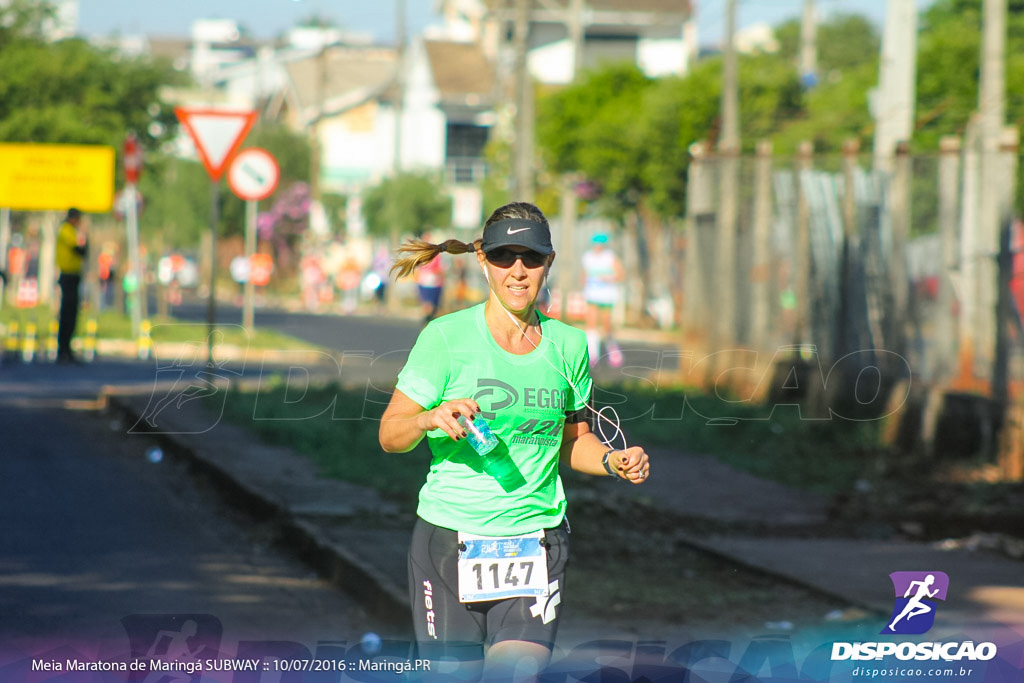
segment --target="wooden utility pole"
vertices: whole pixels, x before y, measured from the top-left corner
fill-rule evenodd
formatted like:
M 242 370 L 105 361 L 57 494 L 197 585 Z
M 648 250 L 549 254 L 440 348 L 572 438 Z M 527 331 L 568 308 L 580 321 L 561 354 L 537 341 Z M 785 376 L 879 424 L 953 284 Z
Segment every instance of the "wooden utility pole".
M 395 30 L 396 58 L 394 114 L 395 118 L 393 172 L 397 175 L 402 170 L 402 127 L 404 88 L 404 62 L 406 42 L 406 0 L 395 0 Z
M 578 179 L 575 174 L 564 174 L 561 179 L 561 232 L 558 250 L 557 283 L 560 298 L 558 302 L 560 314 L 564 320 L 568 320 L 569 293 L 575 288 L 578 281 L 578 264 L 576 236 L 577 228 L 577 205 L 576 186 Z M 567 16 L 566 29 L 573 47 L 573 82 L 582 69 L 584 33 L 582 17 L 583 0 L 571 0 L 570 11 Z
M 937 315 L 935 321 L 935 361 L 932 367 L 933 376 L 939 382 L 948 380 L 954 374 L 957 336 L 953 307 L 955 298 L 952 276 L 959 262 L 958 245 L 961 140 L 954 136 L 946 136 L 940 140 L 939 195 L 939 224 L 942 260 L 937 293 Z
M 752 347 L 759 351 L 768 349 L 772 318 L 772 305 L 775 279 L 774 258 L 772 252 L 771 236 L 773 216 L 772 207 L 772 161 L 773 147 L 770 141 L 764 140 L 758 143 L 754 185 L 753 250 L 751 273 L 751 292 L 752 290 L 750 337 Z
M 962 390 L 973 390 L 976 376 L 975 353 L 977 347 L 976 332 L 978 313 L 977 295 L 978 237 L 980 166 L 980 136 L 978 119 L 975 115 L 968 123 L 965 130 L 963 149 L 963 183 L 960 216 L 960 245 L 957 294 L 959 305 L 957 334 L 958 348 L 958 368 L 957 387 Z
M 570 0 L 570 10 L 567 16 L 567 30 L 573 49 L 573 81 L 575 81 L 582 69 L 583 63 L 583 57 L 584 39 L 585 35 L 583 23 L 583 14 L 584 0 Z
M 837 327 L 836 342 L 832 359 L 842 358 L 847 353 L 859 350 L 857 343 L 857 334 L 858 324 L 854 317 L 855 306 L 854 295 L 854 285 L 857 279 L 855 268 L 859 244 L 859 232 L 857 222 L 857 207 L 855 186 L 859 151 L 859 140 L 849 139 L 843 145 L 843 181 L 844 189 L 842 210 L 843 218 L 843 236 L 840 281 L 840 311 L 836 321 Z
M 514 150 L 514 178 L 513 199 L 520 201 L 533 202 L 533 94 L 527 58 L 531 16 L 531 0 L 516 0 L 515 27 L 514 26 L 516 116 Z
M 702 236 L 702 222 L 711 215 L 714 199 L 710 190 L 710 169 L 707 161 L 708 145 L 702 141 L 692 143 L 688 151 L 691 157 L 687 175 L 686 201 L 687 217 L 687 237 L 684 266 L 684 284 L 683 321 L 689 335 L 694 338 L 701 334 L 703 342 L 713 337 L 714 330 L 708 313 L 709 307 L 706 289 L 706 273 L 713 267 L 706 258 L 705 241 Z
M 740 144 L 739 123 L 738 66 L 734 40 L 736 25 L 737 0 L 727 0 L 723 66 L 723 86 L 721 100 L 721 134 L 718 147 L 720 180 L 719 187 L 719 203 L 716 248 L 716 333 L 714 337 L 714 352 L 724 352 L 736 342 L 737 318 L 736 292 L 738 275 L 736 262 L 738 201 L 738 172 Z
M 723 49 L 723 86 L 721 100 L 721 134 L 719 144 L 719 150 L 731 150 L 738 152 L 740 141 L 739 118 L 738 69 L 738 59 L 735 47 L 735 36 L 737 17 L 737 0 L 727 0 L 726 17 L 726 24 Z
M 897 145 L 890 187 L 891 252 L 888 267 L 890 278 L 890 305 L 886 311 L 885 337 L 883 340 L 888 351 L 904 356 L 906 349 L 906 326 L 908 322 L 909 304 L 909 282 L 906 251 L 910 234 L 911 212 L 911 162 L 908 143 L 902 142 Z
M 1013 187 L 1007 181 L 1002 157 L 1001 140 L 1005 123 L 1005 100 L 1006 94 L 1005 63 L 1007 0 L 984 0 L 983 7 L 979 98 L 980 172 L 977 247 L 977 283 L 976 295 L 980 313 L 976 329 L 978 359 L 986 368 L 993 369 L 997 326 L 996 313 L 998 298 L 998 267 L 996 256 L 1000 250 L 1000 228 L 1009 218 Z
M 799 145 L 796 163 L 796 187 L 797 205 L 796 228 L 796 252 L 792 262 L 792 268 L 795 298 L 795 316 L 793 334 L 793 346 L 800 346 L 808 343 L 811 338 L 810 319 L 810 279 L 811 273 L 810 204 L 807 196 L 805 180 L 811 169 L 813 157 L 813 143 L 808 141 Z
M 885 21 L 882 40 L 878 94 L 874 114 L 876 122 L 874 144 L 875 169 L 885 172 L 890 171 L 896 147 L 899 142 L 910 140 L 913 129 L 915 105 L 916 55 L 917 35 L 917 12 L 914 0 L 887 0 Z
M 309 182 L 311 199 L 315 203 L 319 203 L 321 196 L 321 184 L 320 180 L 322 159 L 321 126 L 322 122 L 326 96 L 327 74 L 326 62 L 329 45 L 325 42 L 320 47 L 316 60 L 316 85 L 314 97 L 314 117 L 309 128 L 310 132 L 310 178 Z
M 817 54 L 816 37 L 817 21 L 815 0 L 804 0 L 801 25 L 800 72 L 801 81 L 805 87 L 811 87 L 817 83 Z
M 54 298 L 54 285 L 56 281 L 55 270 L 55 260 L 57 237 L 61 221 L 55 212 L 47 212 L 42 215 L 41 222 L 42 238 L 38 263 L 38 301 L 40 305 L 49 304 Z

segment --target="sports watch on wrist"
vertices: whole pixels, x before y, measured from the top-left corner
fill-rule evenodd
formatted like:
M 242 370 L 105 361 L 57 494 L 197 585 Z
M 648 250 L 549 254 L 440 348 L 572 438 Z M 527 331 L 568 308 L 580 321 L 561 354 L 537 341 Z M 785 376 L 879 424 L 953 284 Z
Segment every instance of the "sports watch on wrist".
M 615 471 L 609 463 L 609 459 L 612 453 L 616 452 L 616 449 L 610 449 L 605 452 L 602 460 L 602 464 L 607 473 L 611 476 L 617 479 L 621 479 L 619 473 Z

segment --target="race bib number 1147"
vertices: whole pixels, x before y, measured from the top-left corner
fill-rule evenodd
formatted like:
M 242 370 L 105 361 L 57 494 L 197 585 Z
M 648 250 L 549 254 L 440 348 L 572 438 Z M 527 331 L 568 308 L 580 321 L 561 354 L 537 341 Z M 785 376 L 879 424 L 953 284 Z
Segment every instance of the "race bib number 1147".
M 538 597 L 547 595 L 548 587 L 546 550 L 543 544 L 544 531 L 529 534 L 506 537 L 490 537 L 459 533 L 460 550 L 458 570 L 460 601 L 464 603 L 501 599 L 512 597 Z

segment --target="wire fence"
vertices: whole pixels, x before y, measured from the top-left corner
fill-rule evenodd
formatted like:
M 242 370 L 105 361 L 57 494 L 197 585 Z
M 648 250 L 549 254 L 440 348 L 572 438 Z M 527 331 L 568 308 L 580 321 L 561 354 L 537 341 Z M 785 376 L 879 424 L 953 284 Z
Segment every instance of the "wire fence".
M 1007 382 L 1019 377 L 1020 308 L 1011 295 L 1007 318 L 996 312 L 1005 288 L 999 280 L 1000 233 L 1009 230 L 1008 213 L 998 217 L 999 225 L 987 227 L 982 222 L 984 195 L 983 159 L 975 149 L 955 147 L 945 153 L 921 156 L 899 153 L 880 171 L 870 157 L 852 152 L 824 157 L 803 153 L 789 159 L 771 155 L 770 147 L 748 156 L 694 155 L 688 180 L 688 217 L 666 222 L 638 213 L 620 228 L 619 248 L 629 272 L 637 274 L 627 286 L 624 318 L 679 330 L 686 342 L 711 354 L 734 348 L 772 353 L 781 348 L 806 353 L 810 348 L 827 367 L 853 353 L 865 363 L 884 363 L 895 360 L 917 378 L 932 382 L 975 381 L 984 389 L 995 379 L 1000 354 L 1008 354 Z M 1012 189 L 1017 158 L 1015 154 L 1000 160 L 1013 170 L 999 181 Z M 1010 344 L 998 344 L 1008 329 Z

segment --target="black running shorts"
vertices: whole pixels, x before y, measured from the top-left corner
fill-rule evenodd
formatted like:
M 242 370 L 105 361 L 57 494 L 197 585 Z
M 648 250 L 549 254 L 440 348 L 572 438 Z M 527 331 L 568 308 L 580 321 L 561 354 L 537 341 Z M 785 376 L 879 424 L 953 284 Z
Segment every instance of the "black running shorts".
M 485 602 L 465 603 L 459 602 L 457 564 L 459 554 L 457 532 L 418 519 L 414 528 L 409 555 L 410 596 L 416 638 L 420 647 L 420 656 L 431 660 L 449 656 L 465 662 L 483 658 L 483 646 L 503 641 L 516 640 L 529 641 L 553 648 L 560 612 L 560 603 L 565 584 L 565 570 L 569 555 L 568 526 L 566 522 L 557 528 L 545 530 L 549 585 L 557 583 L 546 598 L 526 597 L 508 598 Z

